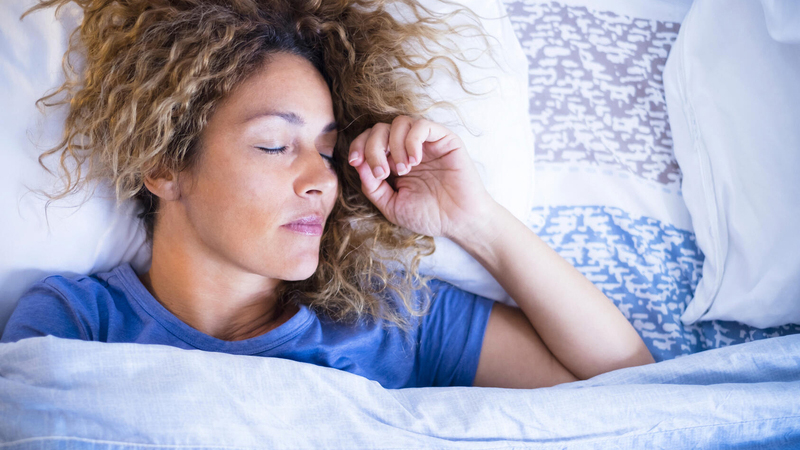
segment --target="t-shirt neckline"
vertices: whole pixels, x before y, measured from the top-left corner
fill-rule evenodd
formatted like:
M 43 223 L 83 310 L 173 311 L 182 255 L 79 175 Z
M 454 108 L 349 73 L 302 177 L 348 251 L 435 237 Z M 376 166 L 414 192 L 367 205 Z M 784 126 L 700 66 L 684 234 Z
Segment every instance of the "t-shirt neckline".
M 249 355 L 261 353 L 275 348 L 291 340 L 306 329 L 312 322 L 314 315 L 305 305 L 299 304 L 299 310 L 291 318 L 279 326 L 259 336 L 239 341 L 225 341 L 206 334 L 188 325 L 164 307 L 147 289 L 140 281 L 130 264 L 123 264 L 114 269 L 128 295 L 136 300 L 141 307 L 162 326 L 173 335 L 190 345 L 200 350 Z

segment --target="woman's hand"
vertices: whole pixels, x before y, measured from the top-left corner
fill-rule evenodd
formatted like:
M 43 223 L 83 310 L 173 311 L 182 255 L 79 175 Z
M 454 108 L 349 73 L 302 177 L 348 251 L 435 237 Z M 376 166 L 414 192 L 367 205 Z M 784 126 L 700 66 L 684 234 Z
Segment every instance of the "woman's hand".
M 651 363 L 653 359 L 638 333 L 610 300 L 591 282 L 506 209 L 492 200 L 485 189 L 461 139 L 443 126 L 428 121 L 399 116 L 390 124 L 380 123 L 358 136 L 350 146 L 349 162 L 358 170 L 364 193 L 391 222 L 422 234 L 447 237 L 455 241 L 487 269 L 519 306 L 520 310 L 496 304 L 487 325 L 485 342 L 474 381 L 475 386 L 526 387 L 549 386 L 578 378 L 584 379 L 619 368 Z
M 494 202 L 483 185 L 479 175 L 460 138 L 444 126 L 422 119 L 416 119 L 406 116 L 397 116 L 391 124 L 378 123 L 358 136 L 350 145 L 349 163 L 357 169 L 362 183 L 362 191 L 389 221 L 412 231 L 429 236 L 443 236 L 453 239 L 470 233 L 489 219 L 486 214 L 491 208 Z

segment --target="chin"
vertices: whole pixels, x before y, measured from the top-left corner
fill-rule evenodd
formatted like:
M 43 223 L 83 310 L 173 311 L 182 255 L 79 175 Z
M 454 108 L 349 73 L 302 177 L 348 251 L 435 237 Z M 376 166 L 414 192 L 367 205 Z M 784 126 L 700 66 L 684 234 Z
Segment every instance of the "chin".
M 305 280 L 311 277 L 316 271 L 318 267 L 318 260 L 314 258 L 313 265 L 310 261 L 308 262 L 303 262 L 292 268 L 292 270 L 283 277 L 280 277 L 286 281 L 300 281 Z

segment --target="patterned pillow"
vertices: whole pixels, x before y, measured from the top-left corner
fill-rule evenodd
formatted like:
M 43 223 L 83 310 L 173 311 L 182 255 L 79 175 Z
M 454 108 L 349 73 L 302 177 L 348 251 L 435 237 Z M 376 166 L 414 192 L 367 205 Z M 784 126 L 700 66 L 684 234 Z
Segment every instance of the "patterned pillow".
M 563 0 L 558 2 L 534 0 L 505 0 L 510 20 L 528 58 L 531 125 L 535 135 L 536 194 L 534 212 L 539 218 L 531 229 L 599 287 L 624 314 L 640 334 L 657 361 L 737 343 L 800 332 L 798 324 L 762 329 L 731 321 L 714 321 L 685 324 L 679 319 L 693 295 L 702 274 L 705 257 L 698 246 L 681 187 L 681 172 L 672 150 L 672 136 L 662 80 L 663 69 L 691 0 Z

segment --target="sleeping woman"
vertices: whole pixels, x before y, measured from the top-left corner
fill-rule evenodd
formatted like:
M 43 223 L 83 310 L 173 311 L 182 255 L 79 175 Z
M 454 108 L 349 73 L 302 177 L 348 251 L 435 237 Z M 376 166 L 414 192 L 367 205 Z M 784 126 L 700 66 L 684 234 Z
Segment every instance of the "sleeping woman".
M 67 67 L 67 81 L 43 103 L 69 105 L 63 142 L 41 156 L 59 155 L 65 189 L 51 198 L 61 198 L 90 182 L 105 180 L 115 187 L 118 199 L 139 201 L 153 257 L 148 271 L 137 274 L 127 263 L 105 273 L 75 277 L 51 276 L 36 284 L 21 298 L 2 336 L 3 343 L 46 334 L 69 339 L 166 345 L 234 354 L 286 358 L 347 371 L 379 382 L 383 387 L 468 386 L 535 388 L 584 379 L 612 370 L 654 362 L 635 329 L 606 296 L 487 193 L 460 137 L 441 125 L 424 119 L 433 101 L 424 95 L 424 71 L 451 67 L 445 54 L 422 57 L 414 49 L 439 47 L 454 30 L 446 16 L 437 16 L 410 0 L 399 2 L 419 18 L 409 23 L 395 20 L 383 1 L 347 0 L 134 0 L 123 2 L 79 0 L 85 15 L 66 57 L 81 56 L 80 70 Z M 433 236 L 445 236 L 460 245 L 490 272 L 521 308 L 496 303 L 418 273 L 419 260 L 433 251 Z M 48 0 L 33 9 L 63 5 L 68 0 Z

